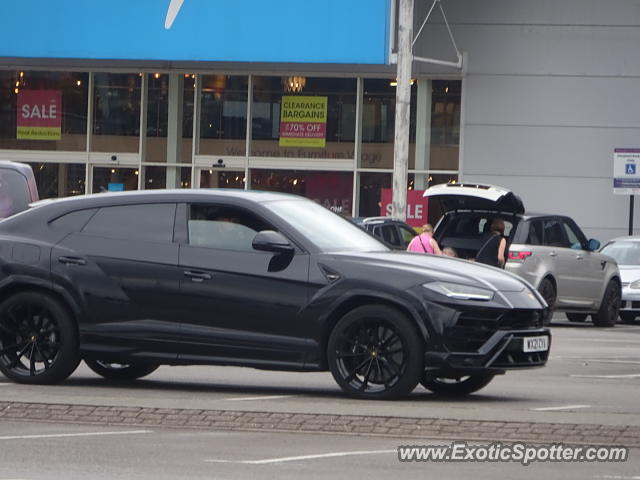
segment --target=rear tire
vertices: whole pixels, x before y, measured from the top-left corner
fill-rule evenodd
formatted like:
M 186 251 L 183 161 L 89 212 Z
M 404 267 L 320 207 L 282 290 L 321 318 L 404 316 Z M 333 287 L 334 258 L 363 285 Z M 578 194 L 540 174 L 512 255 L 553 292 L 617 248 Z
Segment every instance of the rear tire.
M 85 359 L 85 362 L 90 369 L 99 375 L 107 379 L 114 380 L 133 380 L 147 376 L 159 368 L 158 364 L 149 363 L 127 364 L 112 363 L 100 360 L 93 360 Z
M 616 324 L 619 314 L 621 302 L 621 287 L 616 281 L 612 280 L 607 284 L 603 297 L 600 308 L 597 313 L 592 315 L 593 324 L 599 327 L 612 327 Z
M 482 389 L 490 383 L 495 375 L 487 374 L 479 374 L 454 378 L 438 378 L 425 373 L 420 383 L 427 389 L 437 395 L 448 396 L 464 396 Z
M 51 384 L 61 382 L 74 372 L 80 362 L 78 332 L 76 324 L 66 308 L 55 298 L 45 293 L 37 292 L 21 292 L 13 295 L 0 304 L 0 370 L 7 377 L 15 382 L 29 384 Z
M 545 300 L 548 305 L 548 310 L 547 314 L 543 320 L 543 325 L 549 325 L 552 319 L 557 295 L 556 288 L 552 281 L 548 278 L 544 278 L 541 282 L 538 288 L 538 291 Z
M 422 373 L 424 349 L 422 337 L 413 322 L 398 310 L 384 305 L 370 305 L 357 308 L 346 314 L 334 328 L 329 338 L 327 354 L 329 368 L 335 380 L 345 393 L 354 397 L 366 399 L 394 399 L 407 396 L 416 386 Z
M 566 316 L 569 321 L 574 322 L 585 322 L 588 316 L 588 314 L 578 313 L 566 313 Z

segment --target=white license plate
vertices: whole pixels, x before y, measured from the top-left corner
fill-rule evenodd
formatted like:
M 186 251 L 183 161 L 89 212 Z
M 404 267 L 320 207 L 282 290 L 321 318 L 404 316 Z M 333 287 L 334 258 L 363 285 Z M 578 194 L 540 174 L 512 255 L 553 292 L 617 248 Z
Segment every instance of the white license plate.
M 525 337 L 523 340 L 523 352 L 527 353 L 530 352 L 534 352 L 547 351 L 549 347 L 549 336 L 539 336 L 537 337 Z

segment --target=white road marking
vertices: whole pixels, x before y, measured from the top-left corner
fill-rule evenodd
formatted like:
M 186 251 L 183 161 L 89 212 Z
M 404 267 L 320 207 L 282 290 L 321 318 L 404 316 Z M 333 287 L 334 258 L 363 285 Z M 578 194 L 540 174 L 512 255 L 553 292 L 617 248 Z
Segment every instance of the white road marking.
M 391 450 L 381 450 L 361 451 L 341 452 L 337 452 L 321 454 L 316 454 L 299 456 L 285 457 L 257 460 L 240 460 L 238 461 L 230 460 L 206 459 L 205 462 L 210 463 L 232 463 L 258 465 L 298 461 L 318 459 L 352 456 L 365 455 L 371 455 L 389 453 L 397 453 L 396 449 Z
M 225 398 L 221 400 L 230 401 L 249 401 L 268 400 L 286 398 L 293 397 L 293 395 L 275 395 L 273 396 L 267 396 L 247 397 L 243 397 Z
M 10 383 L 0 383 L 0 387 L 5 386 L 13 385 Z
M 612 375 L 580 375 L 576 374 L 574 375 L 570 375 L 571 377 L 580 378 L 597 378 L 612 379 L 635 378 L 640 378 L 640 374 L 634 374 Z
M 81 437 L 94 436 L 123 435 L 131 435 L 152 433 L 152 430 L 135 430 L 131 431 L 122 431 L 100 432 L 73 433 L 67 434 L 50 434 L 32 435 L 10 436 L 0 436 L 0 440 L 32 439 L 55 438 Z
M 590 408 L 590 405 L 565 405 L 567 406 L 549 407 L 537 408 L 533 408 L 530 410 L 537 411 L 555 411 L 566 410 L 575 409 Z
M 598 478 L 610 479 L 621 480 L 640 480 L 640 476 L 632 476 L 612 475 L 605 475 Z

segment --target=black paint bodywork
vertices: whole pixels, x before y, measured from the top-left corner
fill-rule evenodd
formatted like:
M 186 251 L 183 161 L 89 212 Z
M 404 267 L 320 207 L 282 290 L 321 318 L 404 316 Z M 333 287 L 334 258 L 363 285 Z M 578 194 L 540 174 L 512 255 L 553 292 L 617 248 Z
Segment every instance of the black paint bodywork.
M 326 370 L 326 343 L 332 329 L 344 314 L 360 305 L 379 304 L 394 306 L 414 321 L 424 340 L 426 367 L 444 373 L 462 374 L 472 372 L 501 373 L 508 369 L 543 366 L 549 353 L 522 354 L 522 337 L 550 334 L 541 324 L 546 306 L 536 291 L 521 279 L 504 271 L 452 258 L 391 251 L 382 245 L 374 252 L 332 252 L 322 250 L 293 224 L 270 209 L 268 203 L 282 199 L 311 202 L 300 197 L 264 192 L 237 192 L 214 190 L 178 190 L 94 195 L 50 202 L 0 222 L 0 301 L 17 291 L 36 290 L 56 295 L 77 320 L 83 357 L 122 363 L 144 360 L 167 364 L 223 364 L 287 370 Z M 264 251 L 243 252 L 192 246 L 187 243 L 187 214 L 190 203 L 230 205 L 247 210 L 271 223 L 294 247 L 286 261 L 274 262 L 275 253 Z M 165 244 L 116 239 L 84 234 L 81 229 L 102 206 L 173 203 L 175 212 L 173 241 Z M 480 286 L 495 291 L 493 301 L 455 301 L 421 286 L 434 280 Z M 345 228 L 358 229 L 345 219 Z

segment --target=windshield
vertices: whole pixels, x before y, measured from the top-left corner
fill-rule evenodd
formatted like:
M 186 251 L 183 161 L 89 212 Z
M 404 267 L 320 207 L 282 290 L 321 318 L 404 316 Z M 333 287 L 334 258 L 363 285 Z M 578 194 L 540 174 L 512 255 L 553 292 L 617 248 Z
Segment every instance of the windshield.
M 613 257 L 619 265 L 640 265 L 640 242 L 630 241 L 622 241 L 618 242 L 613 242 L 607 245 L 602 249 L 601 253 Z
M 342 217 L 330 211 L 324 207 L 312 201 L 286 200 L 265 203 L 265 205 L 301 232 L 306 238 L 325 252 L 334 252 L 351 251 L 355 252 L 374 251 L 389 251 L 386 246 L 359 227 Z

